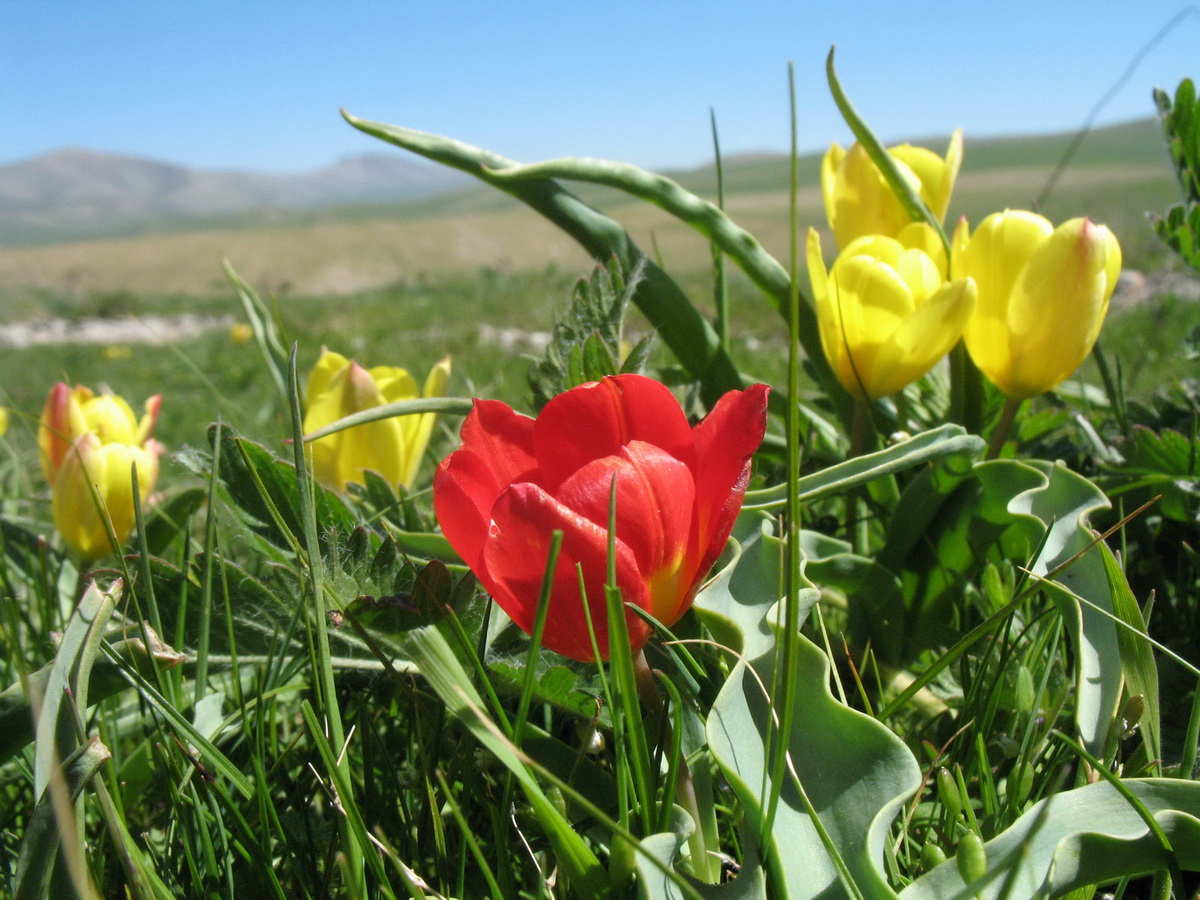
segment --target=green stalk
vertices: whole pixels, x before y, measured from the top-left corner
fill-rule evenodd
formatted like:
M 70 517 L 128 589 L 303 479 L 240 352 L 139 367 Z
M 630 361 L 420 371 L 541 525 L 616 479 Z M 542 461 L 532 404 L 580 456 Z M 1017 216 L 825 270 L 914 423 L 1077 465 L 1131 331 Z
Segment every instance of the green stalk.
M 768 747 L 770 792 L 760 831 L 766 853 L 777 856 L 782 850 L 771 837 L 780 794 L 784 785 L 790 739 L 795 717 L 794 695 L 799 679 L 800 586 L 802 581 L 800 543 L 801 510 L 799 496 L 800 440 L 799 388 L 800 384 L 800 305 L 798 285 L 799 254 L 798 203 L 799 184 L 796 104 L 794 69 L 789 63 L 788 73 L 791 144 L 791 163 L 789 193 L 789 235 L 790 257 L 788 392 L 789 400 L 786 419 L 787 461 L 786 544 L 784 567 L 784 601 L 783 666 L 776 670 L 772 695 L 779 698 L 775 705 L 783 709 L 774 746 Z
M 998 458 L 1008 437 L 1020 406 L 1024 401 L 1010 397 L 1006 397 L 1000 419 L 993 431 L 985 459 L 990 460 Z
M 710 244 L 713 261 L 714 293 L 716 312 L 716 330 L 720 345 L 725 352 L 729 353 L 729 300 L 724 253 L 714 244 Z M 710 107 L 710 120 L 714 152 L 717 193 L 717 207 L 724 212 L 725 202 L 723 162 L 720 147 L 715 112 Z
M 304 529 L 304 545 L 312 607 L 308 622 L 315 649 L 314 667 L 317 680 L 317 694 L 326 723 L 336 771 L 330 773 L 350 790 L 353 783 L 349 757 L 345 752 L 345 734 L 337 701 L 336 687 L 328 634 L 327 612 L 324 598 L 323 567 L 318 536 L 312 485 L 306 463 L 305 448 L 297 375 L 297 346 L 293 345 L 288 362 L 288 392 L 300 514 Z M 362 850 L 352 829 L 342 828 L 342 841 L 352 894 L 365 896 L 365 886 Z

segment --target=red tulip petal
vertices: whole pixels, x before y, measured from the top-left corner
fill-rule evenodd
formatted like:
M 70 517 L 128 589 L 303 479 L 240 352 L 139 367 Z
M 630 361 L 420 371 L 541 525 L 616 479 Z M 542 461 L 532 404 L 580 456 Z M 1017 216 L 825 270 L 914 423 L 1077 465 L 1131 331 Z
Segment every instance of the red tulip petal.
M 444 460 L 437 469 L 434 481 L 434 508 L 445 537 L 468 565 L 474 567 L 481 554 L 491 518 L 491 510 L 498 497 L 511 483 L 525 481 L 535 476 L 536 466 L 532 452 L 532 420 L 517 414 L 506 405 L 497 401 L 477 400 L 474 408 L 464 421 L 461 431 L 463 446 Z
M 686 559 L 692 530 L 695 488 L 691 471 L 687 466 L 661 449 L 640 441 L 635 441 L 620 450 L 620 454 L 587 464 L 561 484 L 556 498 L 567 508 L 579 513 L 606 531 L 609 517 L 609 496 L 613 476 L 617 477 L 616 537 L 633 551 L 640 571 L 652 584 L 649 611 L 662 620 L 679 605 L 678 593 L 687 591 L 695 561 Z M 680 579 L 688 579 L 689 583 L 680 584 Z
M 700 561 L 698 574 L 705 575 L 722 551 L 740 509 L 749 475 L 751 458 L 762 442 L 766 429 L 768 386 L 757 383 L 743 391 L 732 391 L 725 394 L 707 416 L 693 431 L 696 449 L 696 552 Z
M 660 447 L 689 466 L 693 458 L 690 428 L 681 407 L 668 388 L 658 382 L 640 375 L 627 374 L 604 378 L 599 382 L 575 388 L 552 399 L 539 414 L 534 430 L 534 446 L 542 476 L 542 484 L 553 494 L 565 479 L 591 461 L 616 454 L 621 447 L 635 439 Z
M 473 410 L 464 421 L 460 434 L 463 445 L 491 462 L 498 483 L 507 484 L 526 479 L 536 467 L 533 442 L 534 420 L 519 414 L 500 401 L 486 400 L 475 400 Z
M 492 524 L 483 553 L 481 570 L 475 570 L 481 581 L 504 610 L 526 633 L 532 631 L 553 530 L 562 530 L 565 536 L 555 573 L 543 643 L 549 649 L 582 662 L 593 660 L 584 609 L 581 601 L 577 565 L 582 569 L 589 609 L 602 657 L 608 658 L 607 616 L 603 587 L 606 579 L 607 530 L 565 507 L 536 485 L 516 484 L 499 498 L 492 513 Z M 645 605 L 645 589 L 632 552 L 619 542 L 616 549 L 617 578 L 623 589 L 625 601 Z M 633 649 L 640 649 L 649 638 L 649 627 L 633 613 L 625 614 Z

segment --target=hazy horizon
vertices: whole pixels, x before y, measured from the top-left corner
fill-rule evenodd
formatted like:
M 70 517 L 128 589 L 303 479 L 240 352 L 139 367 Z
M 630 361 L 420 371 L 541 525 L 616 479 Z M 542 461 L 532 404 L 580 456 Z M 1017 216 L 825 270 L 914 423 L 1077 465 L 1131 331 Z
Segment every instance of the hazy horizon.
M 340 7 L 273 0 L 248 6 L 221 0 L 202 6 L 166 6 L 141 0 L 105 8 L 77 0 L 50 0 L 38 4 L 9 4 L 0 31 L 0 81 L 11 88 L 0 96 L 0 164 L 9 164 L 68 147 L 170 162 L 193 169 L 293 173 L 313 171 L 342 158 L 381 150 L 377 142 L 344 124 L 337 110 L 454 137 L 527 162 L 567 155 L 620 159 L 651 169 L 696 167 L 712 156 L 709 114 L 715 112 L 723 153 L 786 152 L 789 144 L 787 66 L 794 64 L 800 149 L 807 153 L 850 138 L 825 84 L 825 57 L 834 44 L 842 84 L 864 118 L 886 142 L 940 135 L 962 126 L 968 139 L 1077 130 L 1095 110 L 1097 127 L 1152 116 L 1151 88 L 1173 89 L 1183 77 L 1196 75 L 1194 47 L 1200 34 L 1200 9 L 1165 0 L 964 5 L 943 0 L 814 5 L 765 0 L 743 3 L 617 0 L 567 5 L 536 0 L 488 10 L 462 0 L 433 4 L 368 2 Z

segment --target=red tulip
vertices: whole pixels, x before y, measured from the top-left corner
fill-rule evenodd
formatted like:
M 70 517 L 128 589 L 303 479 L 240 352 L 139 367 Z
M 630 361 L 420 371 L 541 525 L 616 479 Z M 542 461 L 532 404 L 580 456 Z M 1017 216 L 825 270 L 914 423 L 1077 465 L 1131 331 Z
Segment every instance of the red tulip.
M 440 463 L 434 482 L 434 508 L 446 538 L 508 615 L 527 633 L 533 628 L 553 530 L 562 530 L 564 538 L 554 577 L 543 643 L 546 647 L 582 662 L 594 659 L 580 587 L 579 570 L 601 656 L 608 657 L 607 618 L 603 587 L 606 580 L 610 488 L 616 477 L 615 565 L 623 600 L 644 609 L 667 627 L 675 623 L 689 608 L 700 584 L 724 547 L 742 503 L 753 455 L 765 435 L 767 388 L 764 384 L 725 394 L 704 420 L 692 428 L 671 392 L 659 382 L 628 373 L 580 386 L 551 399 L 536 420 L 518 414 L 502 402 L 479 399 L 461 427 L 462 447 Z M 651 634 L 644 619 L 627 611 L 626 618 L 633 650 L 641 649 Z

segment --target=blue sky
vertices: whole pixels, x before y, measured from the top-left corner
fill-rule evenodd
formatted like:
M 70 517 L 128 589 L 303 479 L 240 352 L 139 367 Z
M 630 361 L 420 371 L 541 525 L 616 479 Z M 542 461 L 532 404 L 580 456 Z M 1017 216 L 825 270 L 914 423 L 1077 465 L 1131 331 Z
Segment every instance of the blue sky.
M 724 152 L 786 149 L 788 142 L 786 67 L 790 60 L 796 71 L 801 149 L 812 150 L 849 138 L 824 85 L 824 55 L 835 44 L 841 82 L 866 120 L 887 140 L 943 134 L 962 126 L 969 137 L 1077 128 L 1155 34 L 1185 5 L 1161 0 L 1012 0 L 1004 3 L 932 0 L 809 0 L 476 2 L 449 0 L 338 3 L 213 0 L 195 3 L 136 0 L 0 0 L 0 164 L 71 146 L 150 157 L 198 167 L 293 172 L 314 169 L 347 155 L 384 148 L 341 122 L 338 107 L 369 118 L 450 135 L 526 162 L 570 154 L 614 158 L 653 168 L 695 165 L 710 157 L 709 108 L 715 108 Z M 1152 114 L 1151 87 L 1174 87 L 1183 76 L 1200 77 L 1200 10 L 1191 13 L 1152 49 L 1098 117 L 1101 124 Z

